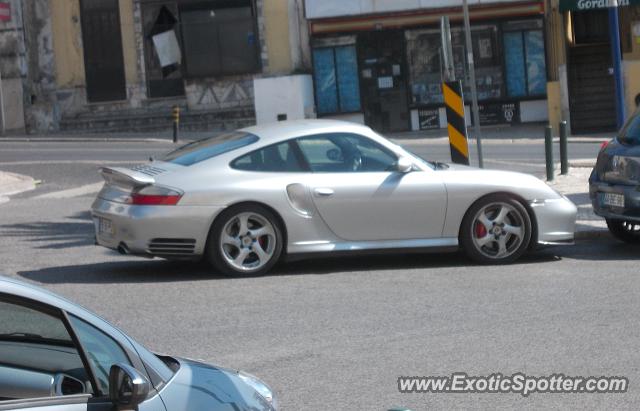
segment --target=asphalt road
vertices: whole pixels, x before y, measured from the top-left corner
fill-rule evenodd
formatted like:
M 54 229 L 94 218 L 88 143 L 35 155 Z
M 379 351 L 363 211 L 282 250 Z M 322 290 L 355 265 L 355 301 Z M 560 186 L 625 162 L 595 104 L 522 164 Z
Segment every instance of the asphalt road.
M 59 192 L 98 183 L 97 164 L 139 161 L 168 149 L 165 143 L 41 143 L 34 145 L 4 143 L 0 145 L 0 169 L 31 175 L 44 181 L 39 188 L 0 205 L 0 273 L 33 282 L 73 299 L 103 316 L 155 351 L 201 359 L 256 374 L 274 386 L 284 410 L 382 410 L 402 406 L 414 409 L 637 409 L 639 401 L 640 357 L 637 348 L 640 335 L 640 280 L 637 261 L 638 248 L 618 243 L 608 237 L 580 242 L 576 246 L 547 249 L 534 253 L 512 266 L 474 266 L 460 254 L 435 255 L 423 254 L 314 259 L 281 265 L 267 278 L 224 279 L 203 264 L 174 263 L 121 256 L 93 245 L 93 228 L 88 211 L 94 194 Z M 473 375 L 522 372 L 537 376 L 558 373 L 581 376 L 627 376 L 632 384 L 626 394 L 534 394 L 525 398 L 515 394 L 398 394 L 398 376 L 448 375 L 460 371 Z M 500 168 L 543 173 L 538 144 L 515 144 L 486 147 L 485 155 Z M 432 158 L 446 160 L 447 146 L 414 144 Z M 572 158 L 587 158 L 597 150 L 597 144 L 573 144 Z

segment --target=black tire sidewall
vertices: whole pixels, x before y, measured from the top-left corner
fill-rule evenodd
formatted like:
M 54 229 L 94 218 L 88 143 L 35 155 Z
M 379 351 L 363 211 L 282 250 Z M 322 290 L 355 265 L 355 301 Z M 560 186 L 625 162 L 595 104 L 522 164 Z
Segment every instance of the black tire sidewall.
M 476 201 L 468 210 L 463 219 L 460 231 L 459 241 L 464 251 L 472 260 L 482 264 L 505 264 L 513 262 L 522 256 L 527 250 L 532 238 L 532 221 L 529 213 L 522 203 L 513 197 L 507 194 L 490 194 Z M 500 258 L 491 258 L 483 254 L 477 249 L 473 242 L 474 219 L 477 213 L 484 207 L 491 203 L 505 203 L 515 208 L 521 215 L 525 230 L 524 238 L 520 246 L 514 253 L 506 257 Z
M 635 235 L 627 231 L 622 225 L 627 221 L 621 220 L 607 219 L 606 221 L 608 229 L 613 236 L 619 240 L 631 244 L 640 244 L 640 235 Z
M 206 247 L 206 258 L 211 265 L 223 275 L 231 277 L 252 277 L 261 276 L 267 273 L 279 260 L 284 246 L 282 230 L 279 221 L 273 213 L 265 207 L 259 205 L 248 204 L 244 205 L 233 206 L 223 211 L 215 220 L 210 230 Z M 244 212 L 249 212 L 261 215 L 273 226 L 276 239 L 276 243 L 274 253 L 270 261 L 258 270 L 249 272 L 239 271 L 227 263 L 219 246 L 219 241 L 222 230 L 229 220 L 235 216 Z

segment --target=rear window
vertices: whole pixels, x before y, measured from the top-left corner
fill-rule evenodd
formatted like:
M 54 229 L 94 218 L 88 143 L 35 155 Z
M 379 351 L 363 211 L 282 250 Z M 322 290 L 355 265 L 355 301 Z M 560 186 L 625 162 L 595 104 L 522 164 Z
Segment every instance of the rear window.
M 640 111 L 637 111 L 632 117 L 625 126 L 621 132 L 619 139 L 623 144 L 636 145 L 640 145 Z
M 189 166 L 217 156 L 249 145 L 256 142 L 260 139 L 252 134 L 240 132 L 232 132 L 192 142 L 181 147 L 167 154 L 160 160 L 185 166 Z

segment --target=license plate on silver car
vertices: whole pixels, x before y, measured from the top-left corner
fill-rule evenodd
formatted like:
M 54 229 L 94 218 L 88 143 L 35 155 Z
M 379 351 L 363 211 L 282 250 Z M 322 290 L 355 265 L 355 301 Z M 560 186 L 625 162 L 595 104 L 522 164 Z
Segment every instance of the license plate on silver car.
M 97 220 L 98 234 L 101 235 L 107 235 L 112 236 L 114 233 L 114 228 L 112 223 L 111 220 L 106 219 L 104 218 L 98 217 Z
M 601 201 L 602 205 L 609 206 L 624 208 L 625 204 L 625 199 L 624 195 L 615 193 L 601 193 Z

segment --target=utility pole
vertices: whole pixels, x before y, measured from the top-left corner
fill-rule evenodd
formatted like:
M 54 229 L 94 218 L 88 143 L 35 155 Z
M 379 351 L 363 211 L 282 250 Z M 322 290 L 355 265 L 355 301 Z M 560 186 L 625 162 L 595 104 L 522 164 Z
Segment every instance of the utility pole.
M 624 82 L 622 68 L 621 41 L 620 42 L 618 7 L 619 0 L 611 0 L 611 6 L 608 8 L 609 20 L 610 40 L 611 44 L 613 68 L 613 73 L 615 81 L 616 118 L 617 122 L 617 129 L 619 130 L 624 126 L 625 118 Z
M 477 86 L 475 72 L 475 68 L 471 36 L 468 0 L 463 0 L 463 7 L 465 31 L 467 56 L 472 102 L 472 107 L 474 126 L 474 132 L 477 144 L 479 168 L 483 168 L 482 140 L 477 92 Z

